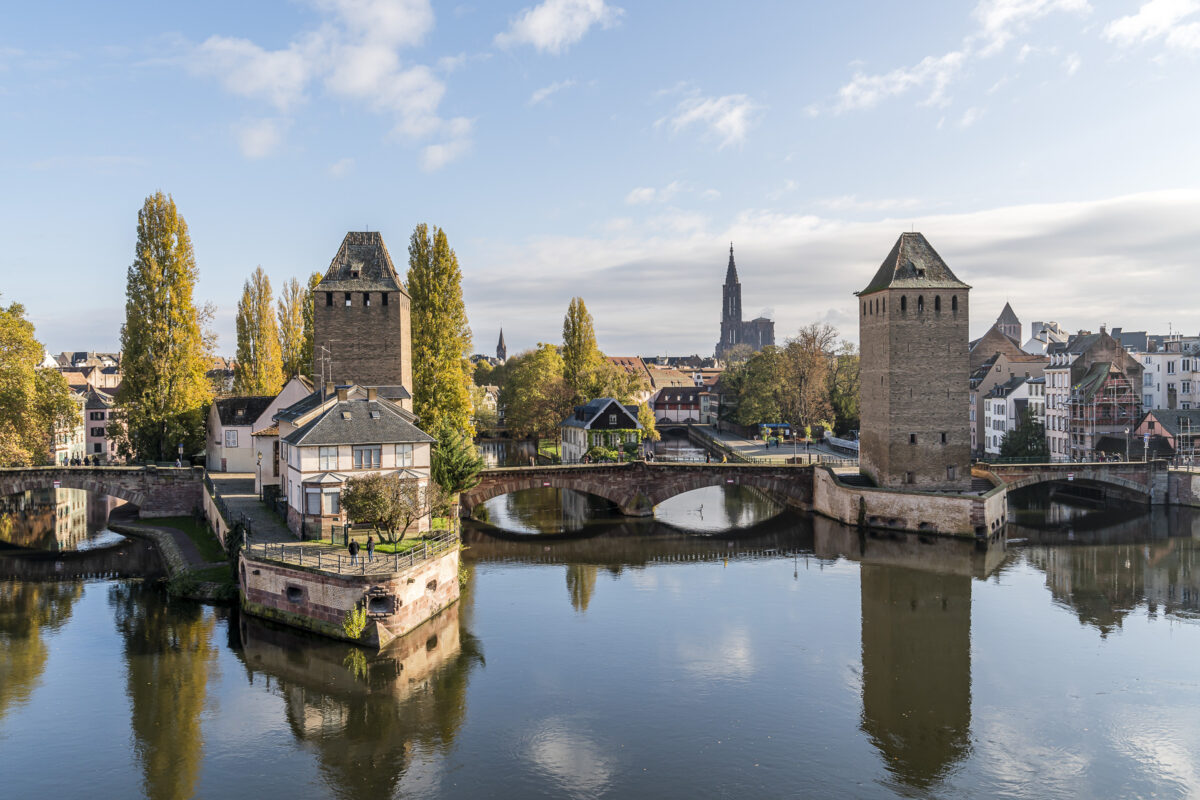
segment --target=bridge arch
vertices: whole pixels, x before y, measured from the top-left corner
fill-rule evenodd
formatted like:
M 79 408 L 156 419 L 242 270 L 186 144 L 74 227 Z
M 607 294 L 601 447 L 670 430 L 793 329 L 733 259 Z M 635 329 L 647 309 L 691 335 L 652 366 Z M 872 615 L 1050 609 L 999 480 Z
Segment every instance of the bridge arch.
M 599 497 L 612 503 L 620 508 L 628 499 L 625 493 L 617 487 L 607 486 L 597 482 L 589 482 L 585 486 L 576 478 L 568 473 L 563 475 L 550 475 L 542 477 L 526 477 L 518 476 L 484 483 L 462 496 L 463 515 L 469 515 L 476 507 L 494 498 L 523 491 L 547 488 L 571 490 Z
M 984 465 L 984 469 L 1006 485 L 1010 493 L 1039 485 L 1054 484 L 1078 485 L 1099 488 L 1119 499 L 1143 503 L 1162 502 L 1165 498 L 1155 496 L 1156 477 L 1165 477 L 1166 466 L 1157 462 L 1142 463 L 1116 462 L 1112 463 L 1080 464 L 1073 463 L 1051 464 L 1026 464 Z
M 104 467 L 81 467 L 44 467 L 0 469 L 0 495 L 17 494 L 28 490 L 62 488 L 83 490 L 115 497 L 138 507 L 143 516 L 172 516 L 188 514 L 201 502 L 201 474 L 189 468 Z

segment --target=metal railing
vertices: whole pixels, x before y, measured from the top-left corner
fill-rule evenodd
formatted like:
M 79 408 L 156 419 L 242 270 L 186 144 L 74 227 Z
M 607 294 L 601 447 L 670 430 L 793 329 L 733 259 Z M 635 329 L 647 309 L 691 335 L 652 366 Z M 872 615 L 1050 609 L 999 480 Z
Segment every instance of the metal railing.
M 383 553 L 376 551 L 370 559 L 364 546 L 356 557 L 352 557 L 342 549 L 334 550 L 287 543 L 249 544 L 245 550 L 245 557 L 315 569 L 341 575 L 383 575 L 397 573 L 439 556 L 459 546 L 458 532 L 446 532 L 426 539 L 405 553 Z

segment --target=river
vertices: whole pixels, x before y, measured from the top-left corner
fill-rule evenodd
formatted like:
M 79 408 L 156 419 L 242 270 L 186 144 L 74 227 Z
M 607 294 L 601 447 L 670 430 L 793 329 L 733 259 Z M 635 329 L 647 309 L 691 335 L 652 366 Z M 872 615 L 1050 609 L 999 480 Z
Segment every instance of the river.
M 464 532 L 469 580 L 458 605 L 379 654 L 307 636 L 223 609 L 166 599 L 152 567 L 122 541 L 81 553 L 0 553 L 0 636 L 0 783 L 7 797 L 517 798 L 898 797 L 1194 797 L 1200 794 L 1200 680 L 1200 515 L 1184 510 L 1089 512 L 1034 497 L 1008 529 L 1014 544 L 989 550 L 941 538 L 868 534 L 717 487 L 664 503 L 656 520 L 596 520 L 604 508 L 573 508 L 584 524 L 563 535 L 566 509 L 538 493 L 491 500 L 493 515 L 548 535 L 468 523 Z M 10 567 L 14 561 L 66 563 L 73 559 L 106 559 L 149 577 L 39 581 Z

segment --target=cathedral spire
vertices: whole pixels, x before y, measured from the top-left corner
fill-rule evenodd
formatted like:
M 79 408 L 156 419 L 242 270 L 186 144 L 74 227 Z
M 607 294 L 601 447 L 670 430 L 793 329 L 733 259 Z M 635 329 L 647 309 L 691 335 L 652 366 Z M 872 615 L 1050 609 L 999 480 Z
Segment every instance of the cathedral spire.
M 738 277 L 734 258 L 733 245 L 731 241 L 730 248 L 730 253 L 725 282 L 726 286 L 738 283 Z
M 506 361 L 507 354 L 507 350 L 502 328 L 501 328 L 498 342 L 496 350 L 496 358 L 501 361 Z

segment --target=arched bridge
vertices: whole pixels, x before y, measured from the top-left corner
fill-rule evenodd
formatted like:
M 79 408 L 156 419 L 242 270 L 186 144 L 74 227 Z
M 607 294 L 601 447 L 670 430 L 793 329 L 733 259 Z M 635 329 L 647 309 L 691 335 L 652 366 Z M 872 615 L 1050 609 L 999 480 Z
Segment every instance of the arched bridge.
M 609 499 L 627 516 L 651 516 L 654 506 L 672 497 L 696 489 L 721 485 L 739 485 L 755 487 L 772 493 L 782 501 L 795 507 L 812 508 L 812 469 L 808 466 L 734 464 L 704 464 L 648 463 L 639 461 L 621 464 L 575 465 L 497 468 L 481 471 L 479 485 L 460 496 L 461 516 L 470 516 L 476 506 L 491 498 L 517 491 L 547 487 L 576 490 Z
M 137 506 L 144 517 L 172 516 L 188 515 L 201 504 L 203 475 L 202 468 L 110 467 L 53 467 L 14 468 L 0 469 L 0 496 L 36 489 L 65 488 L 80 489 L 116 497 Z
M 1146 462 L 1048 463 L 1038 464 L 998 464 L 978 463 L 975 468 L 976 473 L 987 473 L 1002 481 L 1010 491 L 1045 483 L 1076 483 L 1100 488 L 1117 498 L 1152 504 L 1164 504 L 1170 501 L 1168 465 L 1166 461 L 1157 460 Z

